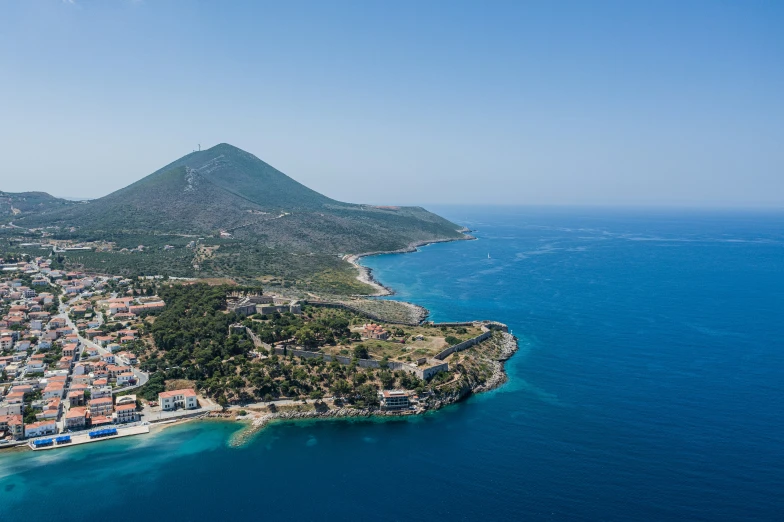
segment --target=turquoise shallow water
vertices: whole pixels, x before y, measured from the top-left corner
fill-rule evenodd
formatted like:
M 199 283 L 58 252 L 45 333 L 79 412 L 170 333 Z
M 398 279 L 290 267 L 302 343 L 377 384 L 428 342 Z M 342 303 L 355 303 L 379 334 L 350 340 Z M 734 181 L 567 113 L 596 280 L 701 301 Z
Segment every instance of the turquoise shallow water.
M 500 389 L 419 419 L 399 421 L 325 421 L 274 425 L 241 449 L 226 445 L 237 424 L 194 423 L 168 429 L 161 434 L 36 455 L 0 455 L 0 520 L 138 520 L 141 515 L 154 520 L 302 519 L 459 520 L 780 520 L 784 511 L 784 320 L 784 214 L 651 212 L 456 207 L 435 210 L 476 230 L 477 241 L 431 245 L 414 254 L 383 256 L 363 260 L 383 282 L 399 291 L 394 298 L 411 300 L 430 308 L 435 320 L 493 318 L 506 322 L 521 339 L 521 350 L 507 365 L 511 381 Z

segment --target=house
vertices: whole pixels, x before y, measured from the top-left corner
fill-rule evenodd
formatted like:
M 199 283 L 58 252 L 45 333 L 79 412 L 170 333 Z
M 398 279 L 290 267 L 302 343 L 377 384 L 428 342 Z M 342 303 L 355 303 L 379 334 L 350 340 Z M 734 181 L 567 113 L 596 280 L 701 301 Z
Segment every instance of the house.
M 109 303 L 109 314 L 113 315 L 121 313 L 128 313 L 128 306 L 124 303 Z
M 114 340 L 114 337 L 110 336 L 96 336 L 94 339 L 95 342 L 101 346 L 105 347 L 106 346 Z
M 57 365 L 58 369 L 65 370 L 70 370 L 72 365 L 73 361 L 72 357 L 64 356 L 59 360 Z
M 9 335 L 3 335 L 0 339 L 0 350 L 4 351 L 9 350 L 13 347 L 14 341 L 13 337 Z
M 101 416 L 110 416 L 113 410 L 113 402 L 111 396 L 108 397 L 96 398 L 89 400 L 89 405 L 90 413 L 92 417 Z
M 410 403 L 408 393 L 403 390 L 385 390 L 379 392 L 379 397 L 382 409 L 391 410 L 408 408 Z
M 161 409 L 165 411 L 174 410 L 178 408 L 191 409 L 199 407 L 196 392 L 192 389 L 181 389 L 159 393 L 159 401 Z
M 69 389 L 69 393 L 71 391 L 80 391 L 85 392 L 90 389 L 90 386 L 86 383 L 72 383 L 72 384 Z
M 76 430 L 85 428 L 90 415 L 89 411 L 83 407 L 71 407 L 65 417 L 65 428 L 71 430 Z
M 123 386 L 128 385 L 134 383 L 136 379 L 135 375 L 131 372 L 126 372 L 116 375 L 116 384 L 119 386 Z
M 96 399 L 100 398 L 111 397 L 112 393 L 111 387 L 107 386 L 105 384 L 101 386 L 93 386 L 91 389 L 91 398 Z
M 24 402 L 25 393 L 20 391 L 13 391 L 5 397 L 5 401 L 9 404 L 19 404 Z
M 14 415 L 0 415 L 0 432 L 12 437 L 15 440 L 19 440 L 23 439 L 25 435 L 24 428 L 23 418 L 21 414 L 16 414 Z
M 100 335 L 103 333 L 100 329 L 91 328 L 86 330 L 85 334 L 88 339 L 92 339 L 96 336 Z
M 372 323 L 363 325 L 363 333 L 366 338 L 373 339 L 377 339 L 384 340 L 389 337 L 389 333 L 379 325 Z
M 92 377 L 87 373 L 81 375 L 74 375 L 72 378 L 72 383 L 76 385 L 89 385 L 92 381 Z
M 101 356 L 101 360 L 109 365 L 114 365 L 116 361 L 115 356 L 116 355 L 110 354 L 106 354 Z
M 108 365 L 107 370 L 109 373 L 110 378 L 116 378 L 120 375 L 126 373 L 131 372 L 132 368 L 128 366 L 118 365 Z
M 22 402 L 11 404 L 7 402 L 0 402 L 0 416 L 13 415 L 22 415 L 24 407 L 24 403 Z
M 20 392 L 24 394 L 30 394 L 34 393 L 34 389 L 33 386 L 29 385 L 16 385 L 11 388 L 10 392 Z
M 85 403 L 85 394 L 84 390 L 70 390 L 67 395 L 67 398 L 69 403 L 69 407 L 79 406 L 83 406 Z
M 61 412 L 62 403 L 60 398 L 52 398 L 45 404 L 43 408 L 41 413 L 36 414 L 36 418 L 39 420 L 57 420 Z
M 58 338 L 66 336 L 74 333 L 73 329 L 69 327 L 65 326 L 61 326 L 61 327 L 56 328 L 55 333 L 56 333 Z
M 92 427 L 96 427 L 104 425 L 111 424 L 113 420 L 109 417 L 101 415 L 97 416 L 90 415 L 90 424 Z
M 140 414 L 136 410 L 136 404 L 124 404 L 116 407 L 115 411 L 114 418 L 117 423 L 122 423 L 135 422 L 140 420 Z
M 32 438 L 47 435 L 55 434 L 57 430 L 55 420 L 46 420 L 24 425 L 24 429 L 25 437 Z
M 70 343 L 63 345 L 62 353 L 64 357 L 66 357 L 73 358 L 75 355 L 78 349 L 76 345 Z
M 29 373 L 43 373 L 46 366 L 42 359 L 31 359 L 26 366 L 26 371 Z
M 64 390 L 64 383 L 60 382 L 50 382 L 46 386 L 43 391 L 42 398 L 46 400 L 54 398 L 62 398 Z
M 144 304 L 136 305 L 132 305 L 128 307 L 128 312 L 135 314 L 152 311 L 159 310 L 165 307 L 165 303 L 162 301 L 157 301 Z
M 117 354 L 117 356 L 122 363 L 129 365 L 135 365 L 138 361 L 136 356 L 129 352 L 125 351 Z

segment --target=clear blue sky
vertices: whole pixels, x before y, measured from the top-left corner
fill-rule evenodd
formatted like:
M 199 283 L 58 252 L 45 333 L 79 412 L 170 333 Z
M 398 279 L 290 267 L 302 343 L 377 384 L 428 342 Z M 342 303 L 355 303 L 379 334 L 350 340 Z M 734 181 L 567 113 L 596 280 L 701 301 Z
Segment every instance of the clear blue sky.
M 332 197 L 353 202 L 398 204 L 441 203 L 784 206 L 784 1 L 533 2 L 381 1 L 321 2 L 98 0 L 3 0 L 0 7 L 0 190 L 45 190 L 62 197 L 97 197 L 127 185 L 197 147 L 227 142 L 253 153 L 296 179 Z

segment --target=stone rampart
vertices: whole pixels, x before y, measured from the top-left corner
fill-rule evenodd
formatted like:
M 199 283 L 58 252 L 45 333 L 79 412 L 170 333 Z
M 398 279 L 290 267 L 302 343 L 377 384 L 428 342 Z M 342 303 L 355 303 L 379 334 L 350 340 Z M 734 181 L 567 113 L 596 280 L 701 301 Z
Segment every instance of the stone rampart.
M 401 370 L 415 375 L 421 379 L 427 380 L 441 371 L 448 371 L 448 363 L 439 361 L 426 368 L 422 368 L 402 362 L 391 361 L 387 363 L 387 367 L 392 370 Z M 284 356 L 291 355 L 307 359 L 320 358 L 327 362 L 335 361 L 345 365 L 351 364 L 353 358 L 342 356 L 337 356 L 287 347 L 276 346 L 274 349 L 275 354 Z M 363 368 L 377 369 L 382 367 L 382 361 L 371 359 L 357 359 L 357 365 Z
M 478 336 L 447 348 L 435 356 L 434 357 L 435 359 L 442 360 L 453 353 L 461 351 L 471 347 L 487 339 L 492 335 L 493 331 L 488 328 L 483 326 L 484 332 Z
M 339 302 L 325 301 L 306 301 L 308 305 L 327 308 L 341 309 L 353 312 L 366 317 L 374 321 L 408 326 L 416 326 L 417 323 L 411 322 L 394 321 L 383 318 L 377 315 L 347 304 Z

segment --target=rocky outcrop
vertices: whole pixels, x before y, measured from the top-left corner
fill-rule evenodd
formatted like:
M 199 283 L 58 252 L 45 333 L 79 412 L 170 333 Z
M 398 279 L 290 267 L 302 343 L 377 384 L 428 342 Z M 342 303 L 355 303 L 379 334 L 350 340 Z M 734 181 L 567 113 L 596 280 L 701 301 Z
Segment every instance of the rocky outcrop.
M 448 405 L 462 401 L 474 393 L 479 393 L 491 390 L 500 386 L 508 379 L 504 369 L 504 361 L 508 360 L 517 350 L 517 338 L 510 334 L 505 332 L 498 332 L 494 338 L 498 344 L 499 352 L 495 360 L 490 361 L 493 367 L 492 375 L 486 381 L 465 381 L 455 390 L 439 394 L 433 398 L 427 406 L 413 411 L 386 411 L 378 409 L 348 408 L 344 407 L 300 412 L 296 411 L 268 412 L 254 418 L 250 426 L 236 435 L 230 443 L 234 447 L 244 444 L 257 432 L 273 421 L 284 420 L 295 420 L 341 418 L 398 417 L 423 414 L 428 411 L 434 411 Z M 222 415 L 218 412 L 215 416 Z

